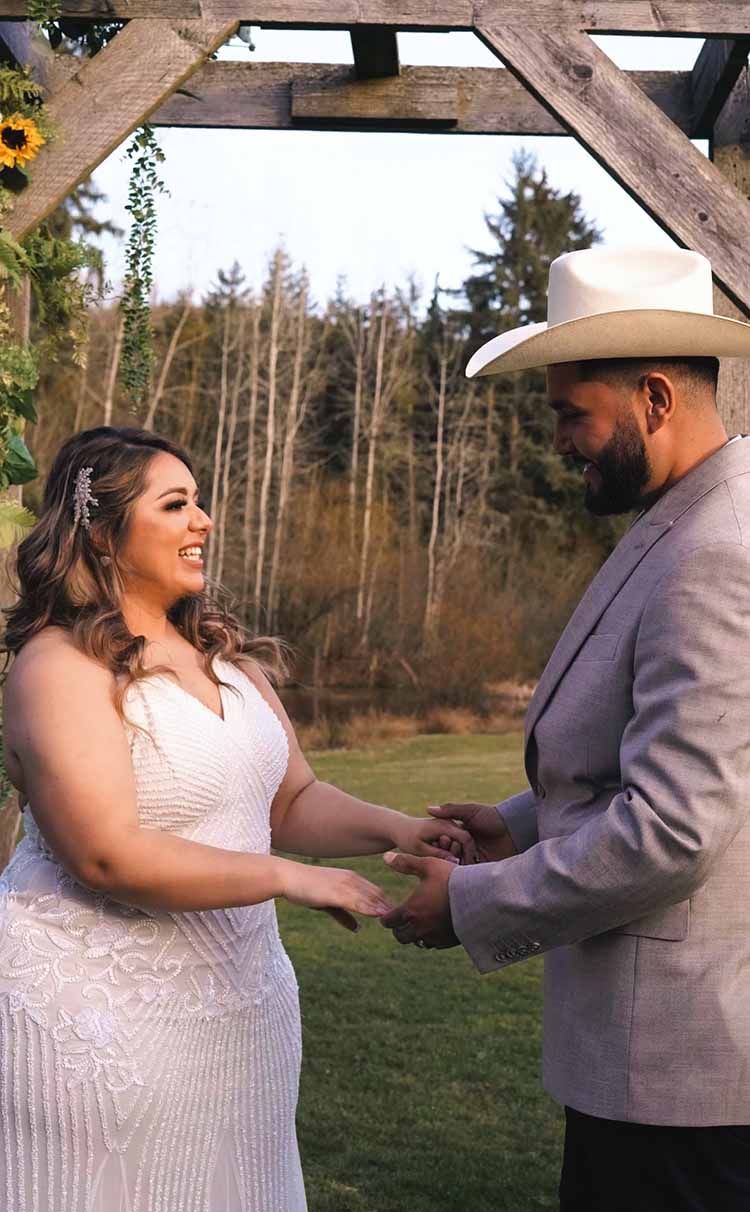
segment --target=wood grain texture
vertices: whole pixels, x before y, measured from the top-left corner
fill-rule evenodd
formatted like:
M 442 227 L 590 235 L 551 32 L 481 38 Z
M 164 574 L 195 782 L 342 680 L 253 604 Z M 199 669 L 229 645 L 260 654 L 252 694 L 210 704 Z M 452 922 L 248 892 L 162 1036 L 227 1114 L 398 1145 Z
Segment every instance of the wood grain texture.
M 362 25 L 353 28 L 350 32 L 356 75 L 362 79 L 398 76 L 400 68 L 396 30 L 384 26 Z
M 200 19 L 206 6 L 199 0 L 150 0 L 122 0 L 112 3 L 107 0 L 64 0 L 61 6 L 62 16 L 84 19 L 99 20 L 122 18 L 150 18 L 171 20 L 182 19 Z M 0 19 L 9 16 L 24 19 L 27 15 L 27 5 L 21 0 L 3 0 L 0 4 Z
M 0 872 L 6 866 L 15 848 L 20 819 L 18 794 L 14 790 L 5 798 L 0 797 Z M 8 290 L 3 297 L 9 307 L 13 326 L 21 339 L 28 340 L 30 328 L 30 309 L 31 295 L 29 278 L 25 277 L 20 288 L 16 291 Z M 7 608 L 17 601 L 17 592 L 12 579 L 16 544 L 11 548 L 0 551 L 0 606 Z M 3 498 L 22 505 L 22 486 L 13 484 L 3 494 Z M 28 431 L 28 422 L 24 427 Z
M 750 197 L 750 73 L 746 67 L 742 70 L 729 98 L 715 124 L 711 149 L 712 160 L 721 173 L 746 199 Z M 750 361 L 738 359 L 723 359 L 721 368 L 718 399 L 720 412 L 730 435 L 750 432 Z M 736 319 L 745 318 L 718 285 L 714 292 L 714 308 L 717 313 Z
M 750 2 L 746 0 L 487 0 L 473 4 L 463 0 L 278 0 L 149 0 L 63 0 L 62 14 L 90 19 L 106 17 L 169 19 L 200 16 L 205 19 L 236 20 L 265 26 L 320 27 L 338 28 L 361 24 L 386 25 L 403 29 L 470 29 L 474 23 L 498 21 L 533 24 L 545 28 L 567 26 L 599 33 L 618 33 L 736 37 L 750 34 Z M 24 0 L 0 0 L 0 17 L 22 19 L 26 15 Z
M 750 251 L 746 234 L 750 229 L 750 204 L 585 33 L 548 31 L 486 24 L 480 31 L 483 39 L 624 188 L 680 244 L 705 254 L 711 261 L 716 278 L 737 305 L 750 314 Z
M 306 115 L 306 125 L 319 129 L 350 129 L 357 126 L 350 102 L 364 88 L 347 66 L 274 63 L 209 62 L 196 71 L 184 93 L 175 92 L 150 118 L 154 125 L 259 129 L 291 129 L 297 126 L 292 116 L 292 91 L 299 95 L 306 88 L 329 107 L 325 117 L 321 108 L 317 118 Z M 565 135 L 569 132 L 535 99 L 510 71 L 490 68 L 405 67 L 398 78 L 380 81 L 371 95 L 384 118 L 382 129 L 409 131 L 425 128 L 410 123 L 405 114 L 417 111 L 437 121 L 437 113 L 430 107 L 434 96 L 445 100 L 448 90 L 455 99 L 454 120 L 447 129 L 449 133 L 476 134 Z M 690 72 L 634 72 L 631 79 L 683 130 L 689 133 L 691 117 Z M 360 123 L 360 129 L 380 129 L 371 106 L 368 123 Z
M 365 128 L 372 123 L 381 127 L 399 125 L 420 127 L 424 125 L 451 126 L 457 122 L 458 103 L 456 86 L 444 80 L 433 83 L 429 90 L 414 88 L 392 89 L 390 81 L 380 80 L 361 81 L 353 80 L 339 82 L 337 87 L 331 88 L 328 82 L 314 83 L 307 80 L 293 80 L 291 91 L 291 117 L 293 122 L 337 121 L 342 127 L 358 126 Z
M 72 57 L 61 55 L 55 55 L 46 39 L 37 33 L 30 22 L 7 22 L 0 23 L 0 57 L 3 61 L 31 68 L 32 75 L 36 82 L 51 91 L 60 86 L 73 74 L 76 64 Z
M 710 137 L 716 120 L 724 107 L 747 61 L 750 44 L 747 40 L 714 40 L 705 42 L 692 71 L 691 84 L 693 96 L 693 118 L 692 125 L 694 137 Z
M 6 226 L 20 240 L 50 213 L 69 192 L 84 179 L 196 69 L 200 64 L 234 32 L 237 23 L 192 22 L 165 23 L 142 20 L 129 23 L 103 51 L 82 63 L 72 78 L 50 96 L 47 106 L 50 120 L 58 128 L 59 136 L 42 150 L 34 163 L 32 183 L 18 198 Z

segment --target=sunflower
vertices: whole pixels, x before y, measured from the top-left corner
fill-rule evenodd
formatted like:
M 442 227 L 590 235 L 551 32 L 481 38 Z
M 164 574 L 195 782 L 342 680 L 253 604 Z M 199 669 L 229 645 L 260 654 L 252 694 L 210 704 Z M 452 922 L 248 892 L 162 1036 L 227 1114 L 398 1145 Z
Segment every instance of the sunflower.
M 17 113 L 5 118 L 0 118 L 0 166 L 10 168 L 23 167 L 25 163 L 34 158 L 45 141 L 33 119 Z

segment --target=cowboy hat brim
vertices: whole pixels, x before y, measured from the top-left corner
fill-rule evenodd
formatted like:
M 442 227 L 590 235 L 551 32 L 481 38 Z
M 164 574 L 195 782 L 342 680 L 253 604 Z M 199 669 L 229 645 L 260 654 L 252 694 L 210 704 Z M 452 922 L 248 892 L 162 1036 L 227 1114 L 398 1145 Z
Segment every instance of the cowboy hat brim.
M 465 371 L 467 378 L 544 367 L 552 364 L 605 359 L 677 357 L 750 357 L 750 324 L 738 320 L 696 312 L 644 309 L 630 309 L 585 316 L 554 325 L 538 323 L 504 333 L 485 343 L 470 359 Z

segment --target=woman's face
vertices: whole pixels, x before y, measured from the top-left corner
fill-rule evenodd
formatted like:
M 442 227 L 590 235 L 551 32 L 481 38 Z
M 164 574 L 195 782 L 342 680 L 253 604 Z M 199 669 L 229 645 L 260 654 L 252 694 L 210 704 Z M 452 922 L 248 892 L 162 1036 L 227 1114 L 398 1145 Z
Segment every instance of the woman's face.
M 182 596 L 201 592 L 204 586 L 202 548 L 213 524 L 199 503 L 197 485 L 191 473 L 182 461 L 169 453 L 160 451 L 151 460 L 147 469 L 147 486 L 132 508 L 127 538 L 121 554 L 122 570 L 127 592 L 168 606 Z

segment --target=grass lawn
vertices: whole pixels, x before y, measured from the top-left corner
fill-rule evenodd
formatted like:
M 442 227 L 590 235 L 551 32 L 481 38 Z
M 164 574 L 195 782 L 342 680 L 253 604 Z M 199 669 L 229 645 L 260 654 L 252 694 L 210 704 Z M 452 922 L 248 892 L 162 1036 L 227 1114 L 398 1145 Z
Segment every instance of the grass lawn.
M 541 961 L 531 960 L 481 978 L 462 949 L 434 953 L 397 945 L 377 922 L 366 922 L 357 937 L 342 930 L 329 916 L 279 904 L 282 933 L 300 980 L 305 1054 L 298 1128 L 311 1212 L 521 1212 L 557 1208 L 556 1190 L 562 1135 L 562 1111 L 542 1092 L 540 1079 Z M 519 735 L 503 736 L 425 736 L 364 751 L 310 753 L 317 775 L 363 797 L 422 815 L 427 804 L 468 799 L 493 802 L 524 786 Z M 412 883 L 375 858 L 350 863 L 401 900 Z

